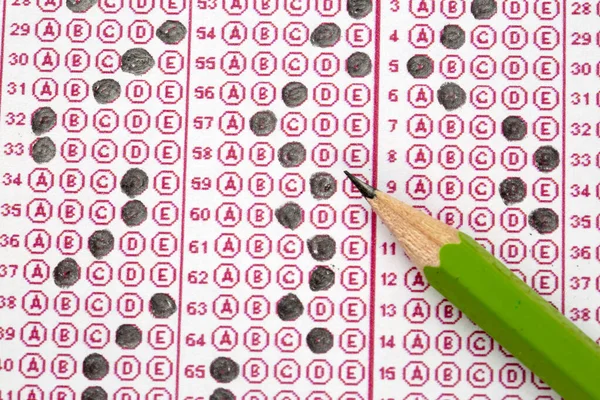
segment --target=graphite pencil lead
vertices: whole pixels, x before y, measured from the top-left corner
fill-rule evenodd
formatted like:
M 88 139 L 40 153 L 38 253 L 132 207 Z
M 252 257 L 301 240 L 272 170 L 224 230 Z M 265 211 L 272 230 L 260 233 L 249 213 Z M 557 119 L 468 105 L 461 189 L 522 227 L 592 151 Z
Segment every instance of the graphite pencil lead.
M 365 198 L 371 199 L 375 198 L 376 194 L 376 189 L 364 182 L 360 180 L 353 175 L 347 171 L 344 171 L 344 172 L 359 191 Z

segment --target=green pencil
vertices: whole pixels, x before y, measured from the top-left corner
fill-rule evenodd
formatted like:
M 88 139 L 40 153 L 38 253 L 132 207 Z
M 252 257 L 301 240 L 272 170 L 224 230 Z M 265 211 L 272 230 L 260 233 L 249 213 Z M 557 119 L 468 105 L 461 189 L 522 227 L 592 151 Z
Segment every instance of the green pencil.
M 369 203 L 374 211 L 395 236 L 415 266 L 422 270 L 429 283 L 472 320 L 566 400 L 600 400 L 600 347 L 550 304 L 469 236 L 360 181 L 350 173 L 345 173 Z

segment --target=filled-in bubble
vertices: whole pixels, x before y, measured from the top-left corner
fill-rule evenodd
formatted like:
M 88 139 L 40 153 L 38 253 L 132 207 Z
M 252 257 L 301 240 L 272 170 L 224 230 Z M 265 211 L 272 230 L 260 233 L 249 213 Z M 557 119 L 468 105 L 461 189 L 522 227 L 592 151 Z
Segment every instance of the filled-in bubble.
M 116 330 L 115 337 L 115 341 L 118 346 L 124 349 L 134 349 L 139 346 L 142 340 L 142 333 L 140 329 L 136 326 L 131 324 L 123 324 Z
M 542 172 L 550 172 L 557 168 L 560 162 L 560 154 L 556 149 L 551 146 L 540 146 L 534 153 L 533 160 L 534 158 L 534 164 L 537 169 Z
M 138 168 L 131 168 L 124 174 L 120 182 L 120 186 L 123 193 L 125 193 L 128 197 L 132 198 L 142 194 L 148 187 L 149 180 L 147 174 L 142 170 Z
M 316 354 L 323 354 L 328 352 L 332 348 L 334 343 L 334 339 L 332 333 L 328 330 L 324 328 L 314 328 L 307 334 L 306 339 L 307 345 L 312 352 Z
M 346 61 L 346 70 L 351 77 L 364 77 L 370 74 L 372 70 L 372 63 L 369 55 L 363 52 L 355 52 L 348 57 Z
M 319 200 L 323 200 L 331 198 L 335 193 L 337 189 L 337 182 L 334 177 L 330 174 L 326 172 L 320 172 L 313 174 L 310 178 L 309 183 L 311 194 L 315 199 Z
M 497 10 L 497 4 L 496 0 L 473 0 L 471 4 L 471 12 L 474 18 L 478 20 L 482 20 L 489 19 L 496 14 Z
M 357 19 L 361 19 L 365 17 L 371 13 L 373 8 L 373 4 L 372 0 L 347 0 L 347 11 L 350 17 Z
M 407 65 L 407 69 L 413 78 L 421 78 L 421 79 L 429 77 L 433 72 L 433 62 L 431 58 L 425 55 L 415 55 L 408 60 Z
M 126 225 L 130 227 L 134 226 L 138 226 L 142 224 L 147 218 L 148 214 L 146 206 L 142 202 L 138 200 L 129 200 L 121 209 L 121 218 Z
M 108 400 L 108 395 L 106 391 L 101 387 L 97 386 L 90 386 L 92 387 L 88 387 L 82 392 L 81 396 L 81 400 Z
M 306 86 L 300 82 L 290 82 L 283 87 L 282 92 L 282 100 L 286 106 L 292 108 L 297 107 L 301 105 L 307 100 L 308 94 L 308 90 Z
M 530 213 L 528 220 L 529 225 L 539 233 L 542 234 L 548 234 L 554 232 L 558 228 L 559 222 L 559 218 L 557 214 L 551 209 L 547 208 L 539 208 Z
M 304 162 L 306 158 L 306 150 L 304 146 L 299 142 L 290 142 L 283 145 L 278 151 L 278 159 L 281 165 L 285 168 L 291 168 L 300 166 Z
M 330 236 L 325 234 L 320 234 L 322 235 L 317 235 L 307 241 L 307 245 L 309 252 L 313 258 L 318 261 L 327 261 L 333 258 L 336 252 L 336 243 L 334 239 Z
M 213 393 L 209 396 L 209 400 L 235 400 L 235 396 L 230 390 L 223 388 L 218 388 L 213 391 Z
M 46 163 L 50 161 L 55 157 L 56 153 L 56 147 L 53 141 L 48 137 L 43 137 L 35 140 L 35 141 L 31 147 L 31 156 L 34 161 L 39 164 Z
M 65 258 L 59 262 L 56 266 L 53 271 L 53 276 L 54 282 L 58 287 L 63 288 L 67 288 L 75 284 L 79 280 L 80 276 L 80 270 L 79 266 L 76 261 L 72 258 Z
M 297 203 L 289 202 L 275 210 L 275 214 L 276 218 L 281 225 L 286 228 L 293 230 L 297 228 L 303 221 L 303 210 Z
M 444 107 L 446 111 L 450 111 L 455 110 L 459 108 L 465 104 L 466 100 L 466 93 L 460 86 L 452 82 L 441 84 L 441 86 L 437 92 L 437 98 L 439 103 Z
M 57 114 L 52 108 L 48 107 L 41 107 L 35 111 L 32 115 L 31 122 L 31 127 L 34 134 L 39 135 L 49 132 L 53 128 L 54 128 L 57 122 Z
M 253 133 L 257 136 L 267 136 L 273 132 L 276 128 L 277 124 L 277 119 L 275 115 L 272 111 L 267 110 L 256 112 L 250 119 L 250 128 Z
M 465 31 L 458 25 L 451 24 L 445 26 L 442 30 L 440 38 L 442 45 L 448 49 L 457 50 L 465 44 L 466 38 Z
M 337 24 L 333 23 L 322 23 L 316 28 L 314 30 L 311 35 L 310 40 L 313 45 L 322 48 L 331 47 L 335 45 L 339 40 L 341 36 L 341 29 Z
M 187 33 L 187 29 L 181 22 L 172 20 L 166 20 L 161 26 L 156 29 L 156 35 L 163 43 L 168 44 L 176 44 L 182 41 L 185 37 Z
M 333 270 L 329 268 L 322 266 L 318 266 L 310 273 L 309 286 L 312 291 L 323 291 L 327 290 L 333 286 L 335 282 L 335 274 Z
M 83 362 L 82 372 L 85 377 L 91 380 L 101 380 L 108 374 L 109 370 L 109 364 L 107 360 L 100 354 L 96 353 L 92 353 L 85 358 Z
M 286 321 L 293 321 L 299 318 L 303 314 L 304 308 L 303 304 L 297 296 L 292 293 L 289 293 L 281 298 L 276 305 L 276 310 L 277 314 L 281 320 Z
M 66 7 L 70 10 L 75 13 L 82 13 L 86 12 L 90 9 L 96 4 L 98 0 L 66 0 Z
M 128 50 L 122 55 L 121 60 L 121 68 L 123 72 L 130 73 L 134 75 L 142 75 L 146 73 L 155 65 L 155 61 L 148 51 L 142 48 L 135 48 Z
M 112 103 L 120 97 L 121 93 L 121 87 L 118 81 L 108 78 L 96 81 L 92 86 L 92 92 L 95 100 L 100 104 L 105 104 Z
M 153 316 L 157 318 L 167 318 L 174 314 L 177 310 L 176 304 L 173 298 L 169 294 L 163 293 L 156 293 L 151 297 L 150 302 L 150 310 Z
M 114 238 L 111 232 L 107 230 L 98 230 L 93 232 L 88 239 L 88 248 L 90 252 L 95 258 L 100 259 L 104 257 L 110 253 L 114 248 Z
M 502 181 L 499 186 L 499 193 L 503 201 L 506 205 L 515 204 L 521 202 L 525 199 L 526 195 L 526 185 L 524 181 L 520 178 L 516 177 L 511 177 L 513 178 L 508 178 Z
M 505 138 L 509 141 L 515 141 L 522 140 L 526 136 L 527 132 L 527 125 L 525 121 L 519 116 L 509 116 L 502 121 L 502 133 Z
M 235 361 L 230 358 L 226 357 L 218 357 L 212 361 L 209 368 L 210 374 L 217 382 L 222 383 L 227 383 L 231 382 L 237 378 L 239 374 L 239 365 Z

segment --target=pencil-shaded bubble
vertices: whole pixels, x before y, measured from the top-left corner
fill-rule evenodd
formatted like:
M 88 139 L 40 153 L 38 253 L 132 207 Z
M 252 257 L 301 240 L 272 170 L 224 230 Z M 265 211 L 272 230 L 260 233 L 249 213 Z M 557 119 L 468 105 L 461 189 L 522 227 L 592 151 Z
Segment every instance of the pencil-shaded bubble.
M 156 293 L 151 297 L 150 302 L 150 310 L 153 316 L 157 318 L 167 318 L 174 314 L 177 310 L 177 306 L 173 298 L 169 294 L 163 293 Z
M 85 377 L 91 380 L 101 380 L 108 374 L 109 370 L 109 363 L 101 354 L 97 353 L 92 353 L 85 358 L 83 362 L 82 372 Z
M 146 206 L 142 202 L 138 200 L 129 200 L 121 209 L 121 218 L 126 225 L 130 227 L 134 226 L 138 226 L 142 224 L 147 218 L 148 214 Z
M 471 12 L 474 18 L 478 20 L 482 20 L 489 19 L 495 15 L 497 11 L 497 2 L 494 0 L 473 0 L 471 4 Z
M 320 234 L 322 235 L 317 235 L 307 241 L 307 245 L 309 252 L 313 258 L 318 261 L 327 261 L 333 258 L 335 254 L 336 250 L 336 243 L 334 239 L 330 236 L 325 234 Z
M 335 179 L 331 174 L 324 172 L 319 172 L 311 175 L 309 182 L 311 194 L 315 199 L 322 200 L 331 198 L 337 190 L 337 183 Z
M 316 354 L 324 354 L 328 352 L 333 347 L 334 343 L 334 339 L 332 334 L 329 330 L 322 328 L 314 328 L 307 334 L 306 339 L 307 345 L 312 352 Z
M 231 382 L 237 378 L 239 374 L 239 365 L 235 361 L 230 358 L 226 357 L 218 357 L 211 362 L 209 370 L 210 370 L 210 374 L 217 382 L 222 383 L 227 383 Z
M 43 137 L 35 140 L 31 148 L 31 156 L 34 161 L 39 164 L 46 163 L 50 161 L 55 157 L 56 153 L 56 147 L 53 141 L 48 137 Z
M 276 310 L 277 314 L 281 320 L 286 321 L 293 321 L 299 318 L 303 314 L 304 308 L 303 304 L 297 296 L 292 293 L 289 293 L 281 298 L 276 305 Z
M 551 209 L 547 208 L 539 208 L 530 213 L 528 220 L 529 225 L 539 233 L 542 234 L 548 234 L 554 232 L 558 228 L 559 222 L 559 218 L 557 214 Z
M 372 0 L 347 0 L 347 11 L 350 16 L 355 19 L 362 19 L 368 15 L 372 12 L 373 6 Z
M 81 400 L 108 400 L 108 395 L 106 391 L 101 387 L 97 386 L 90 386 L 92 387 L 88 387 L 82 392 L 81 396 Z
M 333 23 L 321 23 L 318 27 L 314 29 L 311 35 L 310 40 L 313 45 L 321 48 L 325 48 L 334 46 L 340 39 L 341 35 L 341 29 L 337 24 Z
M 308 91 L 307 87 L 303 84 L 299 82 L 290 82 L 283 87 L 282 92 L 282 100 L 286 106 L 292 108 L 297 107 L 304 103 L 307 99 L 308 95 Z
M 524 181 L 520 178 L 516 177 L 511 177 L 513 178 L 508 178 L 502 181 L 499 186 L 499 193 L 503 201 L 506 205 L 515 204 L 521 202 L 525 199 L 526 195 L 526 185 Z
M 96 81 L 92 86 L 92 90 L 94 98 L 99 104 L 105 104 L 112 103 L 120 97 L 121 91 L 121 87 L 118 81 L 108 78 Z
M 522 140 L 526 136 L 527 132 L 527 125 L 525 121 L 519 116 L 509 116 L 502 121 L 502 133 L 505 138 L 509 141 L 517 141 Z
M 439 103 L 444 107 L 446 111 L 450 111 L 458 109 L 466 103 L 466 93 L 460 86 L 452 82 L 441 84 L 441 86 L 437 92 L 437 98 Z
M 235 400 L 235 396 L 230 390 L 223 388 L 218 388 L 213 391 L 213 393 L 209 396 L 209 400 Z
M 329 268 L 322 266 L 318 266 L 310 273 L 309 286 L 312 291 L 323 291 L 327 290 L 333 286 L 335 282 L 335 274 L 333 270 Z
M 293 230 L 297 228 L 301 224 L 303 220 L 303 210 L 297 203 L 289 202 L 275 210 L 275 214 L 277 221 L 284 227 Z
M 430 76 L 433 72 L 433 61 L 428 56 L 424 55 L 415 55 L 408 60 L 407 65 L 407 69 L 411 76 L 415 78 L 426 78 Z
M 122 55 L 121 60 L 121 68 L 123 72 L 130 73 L 134 75 L 142 75 L 146 73 L 155 65 L 155 61 L 148 51 L 142 48 L 135 48 L 128 50 Z
M 127 171 L 123 176 L 120 182 L 121 189 L 128 197 L 132 198 L 142 194 L 148 187 L 149 181 L 147 174 L 142 170 L 138 168 L 132 168 Z
M 63 288 L 67 288 L 77 283 L 80 277 L 80 269 L 76 261 L 72 258 L 65 258 L 59 262 L 56 266 L 53 271 L 53 276 L 54 282 L 58 287 Z
M 250 128 L 253 133 L 257 136 L 267 136 L 273 132 L 276 128 L 277 124 L 277 119 L 274 113 L 268 110 L 260 111 L 254 114 L 250 119 Z
M 355 52 L 347 58 L 346 63 L 346 70 L 351 77 L 364 77 L 370 74 L 372 70 L 372 63 L 370 57 L 366 53 L 362 52 Z
M 187 33 L 187 29 L 181 22 L 172 20 L 166 20 L 161 26 L 156 29 L 156 35 L 163 43 L 168 44 L 176 44 L 182 41 L 185 37 Z
M 75 13 L 82 13 L 86 12 L 90 9 L 96 4 L 98 0 L 66 0 L 66 7 L 70 10 Z
M 460 48 L 465 44 L 466 38 L 465 31 L 458 25 L 451 24 L 444 26 L 441 33 L 440 40 L 443 46 L 449 49 L 455 50 Z
M 114 248 L 114 238 L 111 232 L 107 230 L 98 230 L 93 232 L 88 239 L 88 248 L 90 252 L 95 258 L 100 259 L 104 257 L 110 253 Z
M 136 326 L 131 324 L 123 324 L 116 330 L 115 337 L 115 341 L 118 346 L 124 349 L 134 349 L 141 343 L 142 339 L 142 333 L 140 329 Z
M 49 132 L 56 125 L 57 121 L 57 114 L 52 108 L 48 107 L 41 107 L 35 111 L 32 115 L 31 122 L 31 127 L 34 134 L 39 135 Z
M 551 146 L 541 146 L 535 151 L 534 156 L 534 164 L 537 169 L 542 172 L 550 172 L 557 168 L 560 162 L 560 154 L 556 149 Z
M 290 142 L 283 145 L 278 151 L 278 159 L 281 165 L 285 168 L 291 168 L 300 166 L 304 162 L 306 158 L 306 150 L 304 146 L 299 142 Z

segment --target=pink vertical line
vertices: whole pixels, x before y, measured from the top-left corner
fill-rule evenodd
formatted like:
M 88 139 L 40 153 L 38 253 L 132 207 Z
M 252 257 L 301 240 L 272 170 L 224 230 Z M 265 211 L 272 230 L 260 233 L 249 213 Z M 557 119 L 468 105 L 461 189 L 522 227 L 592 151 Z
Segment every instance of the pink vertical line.
M 563 0 L 563 56 L 562 63 L 563 67 L 562 72 L 562 91 L 563 95 L 562 112 L 562 217 L 561 223 L 562 227 L 561 254 L 561 289 L 562 295 L 561 306 L 561 310 L 564 315 L 566 304 L 566 286 L 565 282 L 566 276 L 566 195 L 567 191 L 566 184 L 566 137 L 567 133 L 566 108 L 567 96 L 566 91 L 567 47 L 567 0 Z
M 180 374 L 181 346 L 182 310 L 183 308 L 183 280 L 184 276 L 183 271 L 184 265 L 185 243 L 185 227 L 186 205 L 187 171 L 188 137 L 189 129 L 189 123 L 188 119 L 190 102 L 190 88 L 191 64 L 191 42 L 193 33 L 192 24 L 193 0 L 189 0 L 189 6 L 188 29 L 188 41 L 186 81 L 185 118 L 185 123 L 183 151 L 183 179 L 181 218 L 181 230 L 180 239 L 181 247 L 180 258 L 178 316 L 176 362 L 175 387 L 175 400 L 179 400 Z
M 3 68 L 4 54 L 5 34 L 5 30 L 7 10 L 7 0 L 3 0 L 2 25 L 0 49 L 0 116 L 1 114 L 2 99 L 3 85 Z
M 375 347 L 376 285 L 377 278 L 376 263 L 377 239 L 377 221 L 375 213 L 371 211 L 371 246 L 370 289 L 369 316 L 370 314 L 369 327 L 369 359 L 368 363 L 369 367 L 368 382 L 368 400 L 374 400 L 374 385 L 375 367 L 374 363 L 375 355 Z M 375 1 L 375 28 L 374 71 L 374 92 L 373 97 L 374 101 L 373 118 L 373 148 L 372 181 L 373 187 L 377 187 L 378 179 L 378 147 L 379 125 L 379 94 L 380 72 L 380 38 L 381 16 L 381 0 Z

